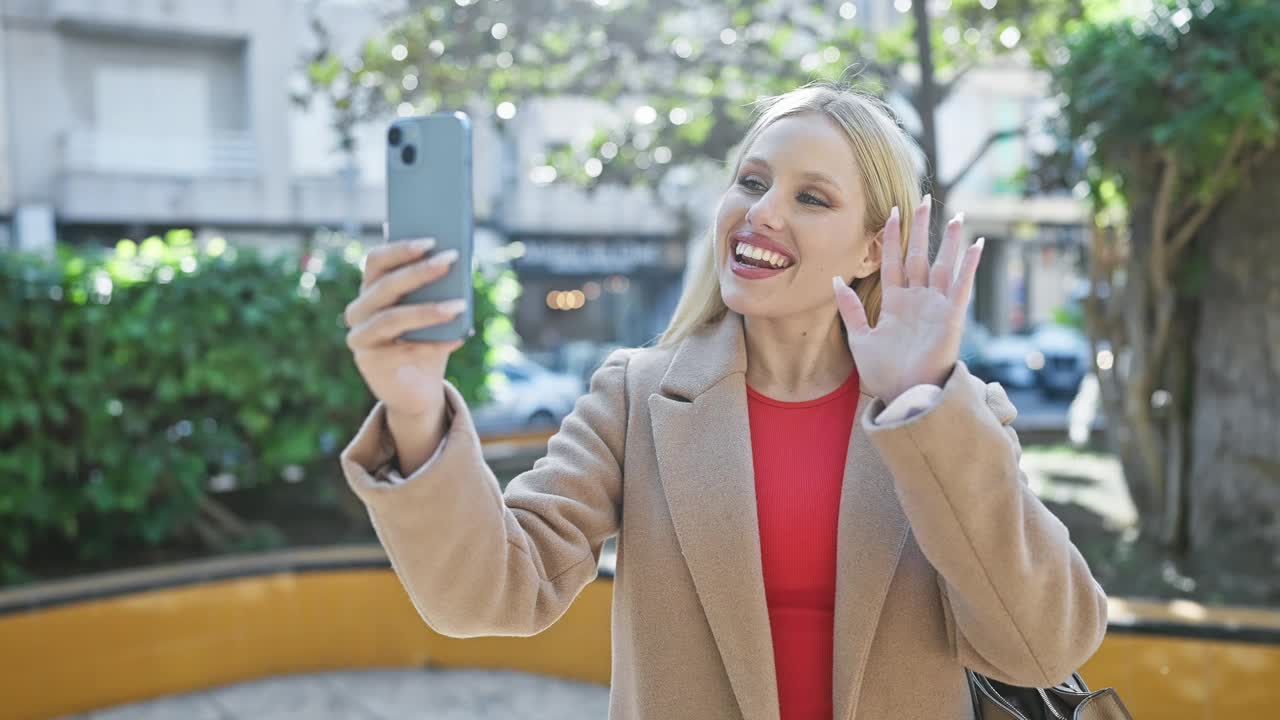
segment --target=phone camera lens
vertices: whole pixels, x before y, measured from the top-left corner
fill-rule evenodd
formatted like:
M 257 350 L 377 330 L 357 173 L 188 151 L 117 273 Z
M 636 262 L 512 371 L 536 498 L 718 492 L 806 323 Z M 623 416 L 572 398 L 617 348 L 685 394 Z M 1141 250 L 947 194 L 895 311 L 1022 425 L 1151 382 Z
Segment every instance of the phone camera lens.
M 402 160 L 407 164 L 413 164 L 416 157 L 416 148 L 412 145 L 406 145 L 401 151 Z
M 401 140 L 402 132 L 399 127 L 391 127 L 388 133 L 388 141 L 391 146 L 398 146 Z

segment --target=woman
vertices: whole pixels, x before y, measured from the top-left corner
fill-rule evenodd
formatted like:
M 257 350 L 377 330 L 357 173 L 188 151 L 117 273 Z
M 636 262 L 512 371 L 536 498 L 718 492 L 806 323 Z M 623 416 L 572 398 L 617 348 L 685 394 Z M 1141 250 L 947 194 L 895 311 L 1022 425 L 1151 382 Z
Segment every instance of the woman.
M 912 142 L 878 101 L 842 88 L 816 84 L 769 100 L 742 144 L 705 253 L 657 347 L 617 350 L 603 364 L 535 467 L 511 481 L 504 494 L 486 466 L 466 404 L 442 374 L 450 345 L 394 344 L 399 333 L 443 317 L 433 308 L 393 308 L 394 298 L 443 271 L 422 267 L 406 243 L 371 251 L 361 295 L 347 310 L 356 362 L 379 401 L 342 457 L 344 472 L 369 513 L 402 582 L 427 624 L 449 636 L 532 635 L 553 624 L 593 577 L 605 538 L 618 535 L 612 626 L 611 718 L 971 718 L 964 667 L 1019 686 L 1050 686 L 1064 679 L 1096 650 L 1105 632 L 1105 597 L 1062 525 L 1029 490 L 1018 468 L 1019 444 L 1009 424 L 1016 413 L 1000 386 L 975 380 L 956 357 L 982 241 L 961 251 L 962 218 L 950 222 L 932 268 L 927 255 L 928 198 L 921 204 Z

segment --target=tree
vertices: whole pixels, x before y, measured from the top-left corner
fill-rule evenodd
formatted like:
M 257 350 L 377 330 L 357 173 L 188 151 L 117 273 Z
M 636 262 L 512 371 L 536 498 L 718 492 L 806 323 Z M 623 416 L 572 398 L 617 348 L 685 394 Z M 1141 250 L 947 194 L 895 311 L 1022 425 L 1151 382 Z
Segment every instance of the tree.
M 541 0 L 518 3 L 410 1 L 409 10 L 364 45 L 359 58 L 342 59 L 331 49 L 323 23 L 314 23 L 320 44 L 308 63 L 308 88 L 301 98 L 324 96 L 339 110 L 337 126 L 343 147 L 350 148 L 352 127 L 362 120 L 384 116 L 404 102 L 419 110 L 465 106 L 480 98 L 499 109 L 498 118 L 508 120 L 525 99 L 551 95 L 587 96 L 610 102 L 629 99 L 643 103 L 643 109 L 620 127 L 601 129 L 586 145 L 553 148 L 549 156 L 559 178 L 591 187 L 605 182 L 658 186 L 672 169 L 703 161 L 722 162 L 750 125 L 752 103 L 761 96 L 780 93 L 816 79 L 847 79 L 852 68 L 855 81 L 879 93 L 902 98 L 911 108 L 937 206 L 993 146 L 1027 130 L 1014 126 L 994 132 L 952 177 L 938 178 L 937 110 L 970 70 L 1003 54 L 1026 51 L 1037 58 L 1061 21 L 1081 14 L 1080 0 L 924 0 L 895 3 L 903 20 L 885 32 L 871 33 L 856 21 L 856 4 L 791 0 L 739 0 L 710 4 L 687 0 Z
M 1092 337 L 1115 355 L 1115 365 L 1100 374 L 1109 433 L 1120 459 L 1146 535 L 1181 553 L 1204 553 L 1214 545 L 1252 554 L 1264 549 L 1280 559 L 1280 406 L 1274 391 L 1280 384 L 1280 223 L 1275 197 L 1280 188 L 1280 155 L 1277 151 L 1277 88 L 1280 83 L 1280 6 L 1270 0 L 1217 0 L 1205 4 L 1158 0 L 1148 16 L 1081 24 L 1073 30 L 1062 62 L 1051 68 L 1057 86 L 1068 98 L 1063 118 L 1066 132 L 1093 150 L 1083 179 L 1096 210 L 1090 253 L 1092 288 L 1086 313 Z

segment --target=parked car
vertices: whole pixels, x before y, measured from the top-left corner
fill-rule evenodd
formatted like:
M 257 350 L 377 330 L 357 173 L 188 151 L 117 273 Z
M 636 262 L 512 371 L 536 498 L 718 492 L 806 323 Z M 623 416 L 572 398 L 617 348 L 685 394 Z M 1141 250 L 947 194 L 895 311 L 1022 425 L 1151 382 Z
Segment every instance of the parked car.
M 497 365 L 498 380 L 491 386 L 492 396 L 491 400 L 472 409 L 472 416 L 480 435 L 535 429 L 554 429 L 573 408 L 576 401 L 586 390 L 586 385 L 579 377 L 551 371 L 521 356 Z
M 1029 339 L 1016 335 L 992 336 L 985 326 L 975 322 L 969 322 L 961 341 L 960 356 L 975 376 L 987 382 L 998 382 L 1006 388 L 1031 388 L 1036 386 L 1035 374 L 1027 363 L 1034 350 Z
M 605 361 L 610 353 L 624 346 L 611 342 L 602 342 L 591 340 L 576 340 L 563 343 L 557 348 L 555 364 L 548 364 L 567 374 L 580 377 L 584 383 L 589 383 L 590 378 Z
M 1069 326 L 1048 323 L 1035 327 L 1028 337 L 1034 353 L 1030 358 L 1029 363 L 1035 375 L 1036 384 L 1045 396 L 1051 398 L 1074 397 L 1082 381 L 1092 366 L 1091 349 L 1087 337 L 1080 331 Z

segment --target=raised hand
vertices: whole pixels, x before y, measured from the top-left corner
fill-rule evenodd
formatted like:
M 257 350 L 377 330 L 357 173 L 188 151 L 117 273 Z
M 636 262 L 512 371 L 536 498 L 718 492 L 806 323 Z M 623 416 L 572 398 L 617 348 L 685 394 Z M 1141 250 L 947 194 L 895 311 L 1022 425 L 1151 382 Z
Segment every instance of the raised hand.
M 915 211 L 905 261 L 902 253 L 900 216 L 895 206 L 884 228 L 881 276 L 881 310 L 876 326 L 872 329 L 858 296 L 838 275 L 833 280 L 837 308 L 846 327 L 849 346 L 859 372 L 860 382 L 867 392 L 888 403 L 910 387 L 920 384 L 942 385 L 951 372 L 957 360 L 972 289 L 984 242 L 981 237 L 964 251 L 958 276 L 953 277 L 961 243 L 963 213 L 947 223 L 940 252 L 931 268 L 928 259 L 928 235 L 931 199 L 928 195 Z
M 396 304 L 404 294 L 443 277 L 460 254 L 452 249 L 426 256 L 435 245 L 434 239 L 414 239 L 386 243 L 370 251 L 366 258 L 359 295 L 345 308 L 344 320 L 349 329 L 347 341 L 358 370 L 373 394 L 386 404 L 389 415 L 410 417 L 443 412 L 445 402 L 443 380 L 449 355 L 463 345 L 465 341 L 431 342 L 406 341 L 398 337 L 406 331 L 446 322 L 466 310 L 465 298 L 436 303 Z

